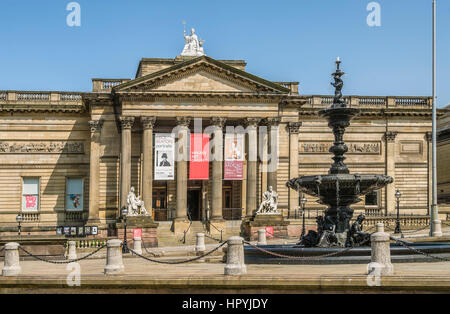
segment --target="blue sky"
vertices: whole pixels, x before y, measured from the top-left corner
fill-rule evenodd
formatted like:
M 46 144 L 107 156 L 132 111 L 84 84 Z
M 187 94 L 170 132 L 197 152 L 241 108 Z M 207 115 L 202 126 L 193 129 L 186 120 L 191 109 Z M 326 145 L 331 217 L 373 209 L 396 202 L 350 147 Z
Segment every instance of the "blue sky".
M 272 81 L 300 81 L 301 94 L 332 94 L 331 75 L 335 58 L 340 55 L 346 73 L 344 95 L 379 95 L 426 96 L 431 94 L 431 0 L 377 0 L 381 7 L 381 27 L 369 27 L 365 21 L 369 12 L 365 9 L 370 0 L 270 0 L 238 0 L 217 1 L 211 0 L 169 1 L 137 0 L 77 0 L 81 7 L 81 27 L 68 27 L 66 21 L 68 0 L 1 0 L 0 21 L 0 90 L 42 90 L 91 91 L 91 78 L 134 78 L 139 60 L 143 57 L 173 58 L 180 53 L 184 45 L 182 20 L 187 21 L 188 27 L 195 27 L 200 37 L 205 39 L 205 54 L 217 59 L 244 59 L 248 62 L 247 71 Z M 438 0 L 438 106 L 450 105 L 450 0 Z

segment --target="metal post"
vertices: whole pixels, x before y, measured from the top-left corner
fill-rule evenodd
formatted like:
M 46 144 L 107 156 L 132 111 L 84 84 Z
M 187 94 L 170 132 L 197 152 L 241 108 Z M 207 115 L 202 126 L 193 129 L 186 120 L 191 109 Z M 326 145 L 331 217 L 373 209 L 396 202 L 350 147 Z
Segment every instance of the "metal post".
M 122 214 L 124 221 L 124 239 L 122 249 L 122 253 L 128 253 L 130 252 L 128 248 L 127 241 L 127 217 L 128 211 L 126 207 L 123 209 L 122 210 Z
M 433 71 L 432 86 L 433 99 L 432 106 L 432 199 L 430 223 L 431 227 L 430 236 L 438 237 L 442 236 L 441 225 L 439 218 L 439 214 L 437 200 L 437 120 L 436 122 L 437 110 L 436 108 L 437 104 L 437 96 L 436 83 L 437 79 L 436 72 L 437 65 L 436 64 L 436 2 L 437 1 L 433 0 L 433 30 L 432 34 L 433 40 L 433 46 L 432 51 L 433 59 L 432 63 Z
M 403 236 L 400 223 L 400 200 L 401 194 L 399 190 L 398 189 L 395 195 L 397 200 L 397 214 L 396 225 L 394 233 L 397 234 L 402 234 L 402 238 Z

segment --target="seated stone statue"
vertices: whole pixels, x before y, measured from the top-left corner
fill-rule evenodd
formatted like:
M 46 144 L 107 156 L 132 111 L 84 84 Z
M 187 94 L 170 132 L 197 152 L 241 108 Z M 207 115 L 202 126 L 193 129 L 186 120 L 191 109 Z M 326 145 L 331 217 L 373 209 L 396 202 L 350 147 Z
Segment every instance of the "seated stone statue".
M 364 214 L 360 214 L 352 225 L 350 229 L 349 235 L 351 247 L 352 246 L 370 245 L 370 234 L 366 233 L 362 231 L 363 227 L 363 221 L 365 220 L 365 216 Z
M 129 216 L 149 216 L 149 214 L 146 209 L 144 205 L 144 203 L 140 198 L 139 196 L 136 196 L 134 187 L 131 187 L 131 189 L 127 197 L 128 215 Z
M 278 194 L 274 191 L 272 186 L 270 186 L 268 191 L 266 191 L 263 195 L 263 200 L 256 214 L 277 214 L 279 213 L 277 208 L 278 202 Z

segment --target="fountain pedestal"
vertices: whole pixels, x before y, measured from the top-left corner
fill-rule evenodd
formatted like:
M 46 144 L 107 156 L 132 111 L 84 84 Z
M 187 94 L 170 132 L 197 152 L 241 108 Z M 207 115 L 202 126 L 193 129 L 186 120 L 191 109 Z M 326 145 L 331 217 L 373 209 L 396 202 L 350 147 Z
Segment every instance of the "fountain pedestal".
M 267 227 L 273 227 L 273 235 L 276 237 L 288 237 L 288 227 L 290 222 L 285 220 L 281 214 L 256 214 L 255 216 L 248 218 L 244 219 L 242 223 L 243 234 L 246 240 L 253 241 L 258 239 L 258 230 L 263 229 Z M 273 237 L 269 233 L 268 237 Z

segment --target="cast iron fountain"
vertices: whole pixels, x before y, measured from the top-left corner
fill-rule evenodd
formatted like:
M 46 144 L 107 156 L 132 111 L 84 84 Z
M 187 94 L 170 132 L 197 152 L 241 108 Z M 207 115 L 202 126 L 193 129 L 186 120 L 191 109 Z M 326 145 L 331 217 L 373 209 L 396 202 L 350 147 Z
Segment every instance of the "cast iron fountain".
M 336 63 L 337 69 L 333 75 L 335 82 L 331 83 L 336 89 L 333 103 L 331 107 L 320 111 L 319 114 L 327 119 L 336 139 L 329 151 L 335 155 L 328 175 L 304 176 L 290 180 L 285 184 L 290 188 L 319 198 L 318 202 L 328 206 L 325 215 L 317 218 L 317 231 L 310 231 L 307 236 L 302 236 L 300 243 L 283 245 L 275 244 L 255 247 L 251 246 L 245 246 L 245 264 L 354 264 L 369 263 L 371 259 L 370 234 L 362 232 L 362 224 L 365 217 L 362 213 L 350 227 L 350 221 L 353 216 L 353 211 L 350 206 L 360 201 L 360 196 L 382 188 L 394 181 L 391 177 L 384 175 L 358 174 L 351 174 L 345 163 L 344 154 L 349 150 L 343 139 L 346 128 L 350 125 L 350 121 L 359 114 L 359 110 L 354 108 L 348 108 L 342 94 L 343 82 L 341 77 L 345 74 L 340 69 L 340 62 L 339 57 Z M 450 260 L 450 244 L 446 243 L 407 242 L 410 249 L 398 243 L 391 243 L 391 256 L 392 262 L 400 263 L 409 262 L 429 262 L 437 260 L 426 255 L 429 254 Z
M 312 231 L 306 236 L 302 238 L 300 244 L 308 247 L 319 246 L 323 247 L 330 246 L 354 246 L 356 238 L 358 242 L 366 241 L 363 236 L 359 236 L 351 232 L 350 221 L 353 216 L 353 211 L 350 206 L 361 201 L 360 196 L 382 188 L 394 181 L 392 177 L 384 175 L 358 174 L 351 174 L 346 164 L 344 154 L 349 150 L 343 139 L 346 128 L 350 126 L 350 121 L 359 114 L 359 110 L 354 108 L 348 108 L 342 94 L 343 82 L 342 77 L 345 73 L 340 70 L 340 62 L 339 57 L 336 62 L 336 72 L 332 74 L 335 82 L 331 83 L 335 88 L 335 94 L 333 103 L 331 107 L 320 111 L 319 114 L 327 119 L 335 137 L 334 145 L 330 148 L 330 152 L 334 154 L 333 161 L 328 175 L 305 176 L 290 180 L 286 185 L 290 188 L 319 198 L 318 202 L 328 206 L 324 217 L 318 218 L 318 232 Z

